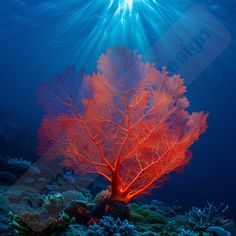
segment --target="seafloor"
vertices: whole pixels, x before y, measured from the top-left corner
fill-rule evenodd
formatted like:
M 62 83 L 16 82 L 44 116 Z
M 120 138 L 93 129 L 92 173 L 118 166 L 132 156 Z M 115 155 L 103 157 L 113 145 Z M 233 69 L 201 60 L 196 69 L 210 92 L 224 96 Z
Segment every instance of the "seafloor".
M 173 236 L 177 235 L 182 236 L 223 236 L 236 235 L 236 228 L 233 219 L 228 219 L 227 214 L 228 206 L 223 204 L 217 205 L 212 203 L 208 203 L 201 208 L 194 207 L 185 210 L 182 206 L 175 204 L 171 206 L 157 200 L 153 200 L 148 204 L 144 204 L 138 201 L 130 203 L 129 205 L 109 202 L 109 189 L 105 190 L 103 185 L 91 178 L 80 178 L 70 170 L 64 170 L 52 178 L 54 173 L 50 173 L 50 168 L 41 165 L 33 165 L 28 161 L 19 158 L 5 157 L 0 159 L 0 179 L 1 183 L 0 192 L 0 235 L 61 235 L 65 236 L 72 235 L 101 235 L 117 235 L 148 235 Z

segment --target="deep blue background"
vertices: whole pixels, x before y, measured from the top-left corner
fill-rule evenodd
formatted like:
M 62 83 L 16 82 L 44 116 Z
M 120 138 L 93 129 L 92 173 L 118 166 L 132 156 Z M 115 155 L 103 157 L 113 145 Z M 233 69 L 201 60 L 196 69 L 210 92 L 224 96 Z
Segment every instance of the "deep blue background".
M 231 46 L 206 69 L 188 88 L 187 96 L 191 103 L 191 110 L 198 111 L 203 110 L 209 112 L 208 130 L 191 149 L 193 153 L 193 159 L 182 175 L 173 174 L 170 181 L 163 187 L 155 191 L 151 198 L 169 202 L 177 200 L 182 204 L 188 206 L 196 205 L 201 207 L 208 201 L 229 203 L 231 216 L 236 216 L 236 125 L 236 98 L 235 94 L 236 86 L 236 30 L 235 26 L 236 18 L 236 1 L 222 1 L 194 1 L 206 6 L 231 33 L 232 39 Z M 17 127 L 7 128 L 15 138 L 8 140 L 4 135 L 0 135 L 0 155 L 22 156 L 35 160 L 37 157 L 35 153 L 36 133 L 43 113 L 37 103 L 37 90 L 41 81 L 47 79 L 54 73 L 63 71 L 66 66 L 77 63 L 74 59 L 58 62 L 58 54 L 51 48 L 58 41 L 56 32 L 61 30 L 55 27 L 59 18 L 64 16 L 61 11 L 50 11 L 40 17 L 39 10 L 40 3 L 51 3 L 49 1 L 19 1 L 1 0 L 0 6 L 0 123 L 5 123 L 1 126 L 11 126 L 6 121 L 16 122 Z M 69 50 L 71 45 L 76 42 L 76 37 L 58 48 L 60 57 Z M 86 29 L 81 36 L 78 29 L 78 37 L 83 38 L 86 34 Z M 180 10 L 184 12 L 188 5 L 183 4 Z M 88 59 L 93 63 L 98 59 L 92 57 Z M 91 71 L 90 65 L 86 63 L 86 70 Z M 82 6 L 84 1 L 79 1 Z

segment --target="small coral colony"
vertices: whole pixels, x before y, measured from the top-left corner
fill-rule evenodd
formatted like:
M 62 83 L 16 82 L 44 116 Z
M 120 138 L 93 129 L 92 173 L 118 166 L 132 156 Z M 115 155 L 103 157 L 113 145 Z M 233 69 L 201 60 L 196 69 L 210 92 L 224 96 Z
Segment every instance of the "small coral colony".
M 38 132 L 38 154 L 47 161 L 60 160 L 63 166 L 74 171 L 74 175 L 96 174 L 108 182 L 108 187 L 92 197 L 88 189 L 49 190 L 41 196 L 41 208 L 51 217 L 46 220 L 42 220 L 39 212 L 24 212 L 20 217 L 12 211 L 10 215 L 11 227 L 15 233 L 22 235 L 168 235 L 230 235 L 234 227 L 234 222 L 225 218 L 224 214 L 227 209 L 226 205 L 215 205 L 210 203 L 204 208 L 193 208 L 188 211 L 177 205 L 169 206 L 157 200 L 153 200 L 149 205 L 137 203 L 137 197 L 141 197 L 165 182 L 169 173 L 182 169 L 191 159 L 190 147 L 206 129 L 207 114 L 203 112 L 193 113 L 188 113 L 189 102 L 185 96 L 186 88 L 181 77 L 177 75 L 170 75 L 165 67 L 159 70 L 153 65 L 143 62 L 141 56 L 134 52 L 121 47 L 108 50 L 100 56 L 97 65 L 97 71 L 91 75 L 87 75 L 82 72 L 77 76 L 74 67 L 67 68 L 62 76 L 58 75 L 41 85 L 39 93 L 39 100 L 45 111 L 45 115 Z

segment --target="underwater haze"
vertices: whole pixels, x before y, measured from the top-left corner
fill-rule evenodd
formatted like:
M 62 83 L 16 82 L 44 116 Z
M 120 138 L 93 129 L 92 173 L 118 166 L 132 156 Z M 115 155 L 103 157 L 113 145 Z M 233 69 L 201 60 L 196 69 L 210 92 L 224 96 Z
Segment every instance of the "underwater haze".
M 14 235 L 11 227 L 19 223 L 16 217 L 22 210 L 5 200 L 5 193 L 13 188 L 17 189 L 22 175 L 30 170 L 35 173 L 40 173 L 40 167 L 46 163 L 37 151 L 39 143 L 39 128 L 43 119 L 46 115 L 39 101 L 41 84 L 57 75 L 71 76 L 75 67 L 77 76 L 81 74 L 96 76 L 100 55 L 109 55 L 109 49 L 123 48 L 141 55 L 142 61 L 160 70 L 165 66 L 171 76 L 178 74 L 182 77 L 187 91 L 185 95 L 190 103 L 189 112 L 208 112 L 207 128 L 196 143 L 191 146 L 192 158 L 181 173 L 168 173 L 168 181 L 142 196 L 131 200 L 132 204 L 139 203 L 140 208 L 131 207 L 136 214 L 136 219 L 128 222 L 136 227 L 136 231 L 129 225 L 127 232 L 134 232 L 136 236 L 141 228 L 157 235 L 200 235 L 208 227 L 207 235 L 214 231 L 216 236 L 219 229 L 209 227 L 217 227 L 236 236 L 235 225 L 229 219 L 236 220 L 236 112 L 236 4 L 235 0 L 95 0 L 0 0 L 0 171 L 0 186 L 1 190 L 0 205 L 1 215 L 5 215 L 1 221 L 5 222 L 0 231 L 0 235 Z M 100 191 L 105 189 L 109 184 L 100 177 L 80 176 L 75 170 L 63 169 L 61 176 L 71 182 L 56 192 L 81 191 L 80 198 L 87 202 Z M 217 208 L 220 220 L 201 227 L 195 223 L 193 206 L 199 208 Z M 178 226 L 183 231 L 167 234 L 167 226 L 161 226 L 165 219 L 172 219 L 173 215 L 184 214 L 189 211 L 188 216 L 190 224 L 185 230 L 183 225 Z M 155 214 L 166 211 L 156 222 L 158 227 L 141 225 L 141 209 L 147 211 L 144 205 L 157 205 Z M 112 213 L 109 219 L 102 218 L 91 212 L 92 216 L 86 214 L 85 219 L 77 222 L 95 232 L 94 223 L 105 221 L 109 224 L 116 219 Z M 74 224 L 74 219 L 81 219 L 70 215 L 71 211 L 64 210 L 72 218 L 64 223 L 69 227 Z M 47 188 L 43 190 L 45 202 L 45 194 L 55 194 L 56 190 L 49 187 L 46 182 Z M 6 223 L 8 218 L 7 211 L 11 211 L 11 220 L 15 222 L 10 226 Z M 223 219 L 228 222 L 229 227 L 215 223 Z M 92 196 L 81 197 L 86 191 L 90 191 Z M 77 230 L 71 228 L 67 235 L 73 235 Z M 121 234 L 122 235 L 131 235 L 113 231 L 109 235 Z M 28 176 L 27 182 L 34 186 L 32 178 Z M 115 223 L 123 228 L 124 221 Z M 66 219 L 61 216 L 57 224 Z M 19 233 L 22 228 L 16 228 L 15 233 Z M 25 228 L 24 235 L 31 235 Z M 137 71 L 134 75 L 138 77 L 141 72 Z M 137 81 L 131 76 L 129 81 Z M 182 207 L 182 211 L 178 211 L 177 206 Z M 174 213 L 169 212 L 172 205 Z M 122 218 L 128 218 L 122 212 Z M 35 204 L 31 203 L 30 207 L 34 208 Z M 107 235 L 95 233 L 91 235 Z M 71 71 L 64 72 L 68 67 Z M 80 228 L 81 232 L 88 229 Z M 50 129 L 47 126 L 43 132 Z M 196 226 L 191 229 L 191 223 Z M 86 184 L 80 187 L 81 182 Z M 44 168 L 43 173 L 48 173 Z

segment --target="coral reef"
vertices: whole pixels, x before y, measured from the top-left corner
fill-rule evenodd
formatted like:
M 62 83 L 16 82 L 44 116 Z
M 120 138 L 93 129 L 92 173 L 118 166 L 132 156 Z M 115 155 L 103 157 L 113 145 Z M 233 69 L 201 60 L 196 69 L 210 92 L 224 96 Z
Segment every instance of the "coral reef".
M 81 226 L 83 225 L 78 225 L 72 224 L 68 229 L 68 230 L 62 233 L 62 236 L 76 235 L 87 236 L 113 236 L 111 235 L 120 236 L 133 236 L 144 235 L 144 234 L 137 231 L 136 232 L 136 228 L 133 224 L 126 220 L 123 221 L 118 218 L 108 217 L 110 216 L 105 216 L 101 218 L 99 223 L 92 224 L 87 227 Z
M 36 236 L 46 236 L 50 235 L 53 236 L 58 234 L 68 227 L 68 226 L 74 222 L 74 218 L 70 218 L 65 212 L 63 212 L 57 217 L 59 218 L 48 218 L 48 219 L 44 221 L 40 218 L 39 213 L 35 212 L 27 212 L 25 213 L 20 217 L 11 212 L 9 213 L 10 221 L 10 225 L 14 233 L 18 235 L 25 236 L 29 235 Z
M 158 232 L 162 236 L 175 236 L 179 235 L 194 236 L 206 236 L 221 235 L 217 233 L 222 232 L 234 235 L 236 233 L 235 228 L 235 224 L 230 220 L 224 218 L 224 213 L 226 209 L 226 206 L 221 205 L 218 207 L 212 207 L 215 205 L 211 204 L 211 209 L 215 209 L 214 212 L 219 216 L 217 221 L 213 221 L 215 225 L 212 230 L 211 227 L 205 228 L 203 229 L 195 228 L 191 221 L 189 217 L 189 212 L 186 213 L 184 209 L 179 206 L 180 205 L 169 206 L 161 202 L 158 202 L 158 205 L 154 204 L 148 205 L 140 205 L 135 203 L 131 204 L 131 217 L 130 221 L 134 223 L 138 232 L 143 232 L 141 231 L 149 232 L 154 234 Z M 209 217 L 209 225 L 213 224 L 211 216 Z M 206 208 L 210 207 L 208 205 Z M 217 213 L 221 212 L 221 214 Z M 218 211 L 215 210 L 218 209 Z
M 61 193 L 63 198 L 65 202 L 65 203 L 69 203 L 74 201 L 78 201 L 91 202 L 92 200 L 92 196 L 88 191 L 86 192 L 82 192 L 75 190 L 69 190 L 65 191 Z
M 23 175 L 27 170 L 29 174 L 32 178 L 38 176 L 41 172 L 40 168 L 31 162 L 27 160 L 24 160 L 21 156 L 20 158 L 16 157 L 8 156 L 3 156 L 5 157 L 0 157 L 0 182 L 4 183 L 5 184 L 12 184 L 16 182 L 19 177 Z
M 201 208 L 194 207 L 187 213 L 189 220 L 189 221 L 193 226 L 195 229 L 200 230 L 205 229 L 213 225 L 214 225 L 224 217 L 225 212 L 228 208 L 228 205 L 221 204 L 217 207 L 212 203 L 207 203 L 208 205 L 207 207 Z
M 53 194 L 43 195 L 42 200 L 43 198 L 43 206 L 49 213 L 53 215 L 59 213 L 64 207 L 65 209 L 65 203 L 63 197 L 64 196 L 60 193 L 57 193 Z
M 131 221 L 135 223 L 135 225 L 139 226 L 141 228 L 146 230 L 147 231 L 156 232 L 161 231 L 161 230 L 167 223 L 167 218 L 159 213 L 159 212 L 153 209 L 151 205 L 150 208 L 144 205 L 145 206 L 140 206 L 136 204 L 132 204 L 131 209 Z
M 210 227 L 200 229 L 195 227 L 191 220 L 193 215 L 186 211 L 178 205 L 170 206 L 161 202 L 152 201 L 152 204 L 140 204 L 134 203 L 130 204 L 130 218 L 126 220 L 105 215 L 96 216 L 95 211 L 95 203 L 100 202 L 99 200 L 105 200 L 110 198 L 106 198 L 107 190 L 93 200 L 91 196 L 87 197 L 82 194 L 73 192 L 72 196 L 79 196 L 81 200 L 73 201 L 58 215 L 44 220 L 40 219 L 38 212 L 26 212 L 20 217 L 11 212 L 10 215 L 10 228 L 18 235 L 45 235 L 49 236 L 60 235 L 64 236 L 71 235 L 89 236 L 98 235 L 115 235 L 160 236 L 221 236 L 223 235 L 228 236 L 236 234 L 236 228 L 234 222 L 224 217 L 226 206 L 222 206 L 216 207 L 211 204 L 201 209 L 208 209 L 210 205 L 218 220 L 212 222 L 212 217 L 208 217 Z M 47 202 L 51 200 L 51 196 L 53 196 L 60 202 L 63 196 L 62 192 L 45 198 Z M 1 228 L 2 232 L 10 232 L 7 221 L 3 220 L 5 223 Z M 39 234 L 40 229 L 42 230 Z
M 1 208 L 0 231 L 0 235 L 41 235 L 46 236 L 65 235 L 78 235 L 82 236 L 97 235 L 105 235 L 104 231 L 115 235 L 160 236 L 228 236 L 236 235 L 236 229 L 234 221 L 226 218 L 225 214 L 228 206 L 223 204 L 217 205 L 207 202 L 207 206 L 202 208 L 193 207 L 188 211 L 178 204 L 170 206 L 158 200 L 153 199 L 150 204 L 133 203 L 127 204 L 111 201 L 110 197 L 111 193 L 110 189 L 99 192 L 94 198 L 86 188 L 82 192 L 74 188 L 67 189 L 63 188 L 47 189 L 47 194 L 38 195 L 34 195 L 33 187 L 29 184 L 14 187 L 11 191 L 8 190 L 9 186 L 6 181 L 5 185 L 1 185 L 0 198 Z M 6 172 L 13 175 L 15 170 L 15 163 L 19 170 L 28 166 L 28 162 L 21 159 L 14 159 L 8 163 L 5 161 Z M 8 219 L 9 206 L 22 214 L 10 213 Z M 47 175 L 48 171 L 41 167 L 39 170 Z M 35 174 L 30 175 L 38 177 L 41 175 Z M 32 211 L 29 211 L 29 207 L 26 203 L 30 205 Z M 124 215 L 123 219 L 118 217 Z M 7 199 L 8 204 L 4 204 Z M 71 172 L 66 174 L 70 176 Z M 59 179 L 64 178 L 60 176 Z M 127 215 L 127 208 L 129 214 Z
M 18 167 L 19 169 L 23 169 L 27 170 L 27 169 L 33 174 L 40 174 L 40 170 L 37 166 L 33 165 L 30 161 L 25 160 L 22 158 L 10 158 L 7 160 L 7 164 L 13 167 Z
M 92 201 L 92 196 L 87 192 L 88 193 L 84 193 L 74 190 L 68 190 L 63 192 L 58 192 L 50 194 L 46 194 L 42 196 L 43 203 L 42 203 L 44 208 L 45 207 L 49 213 L 54 215 L 55 214 L 59 212 L 67 206 L 73 202 L 77 201 L 90 202 Z

